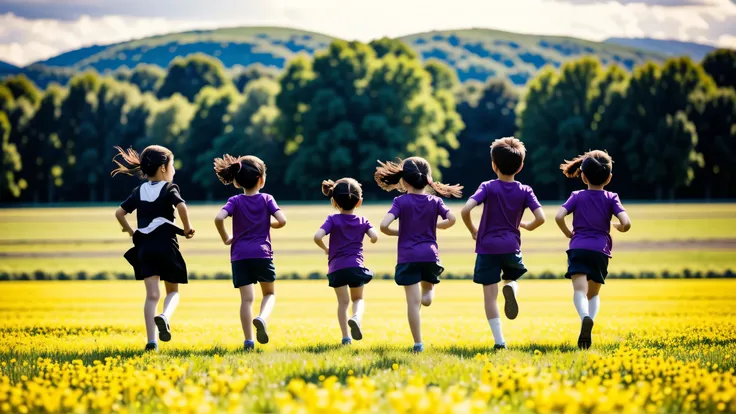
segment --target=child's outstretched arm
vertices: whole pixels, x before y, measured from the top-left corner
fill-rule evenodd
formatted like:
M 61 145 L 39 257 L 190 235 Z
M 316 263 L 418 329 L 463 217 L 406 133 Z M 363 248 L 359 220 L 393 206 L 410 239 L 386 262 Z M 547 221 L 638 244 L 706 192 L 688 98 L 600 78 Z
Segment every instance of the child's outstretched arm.
M 534 220 L 530 222 L 526 223 L 522 222 L 520 224 L 520 228 L 524 228 L 528 231 L 532 231 L 544 224 L 546 220 L 545 215 L 543 209 L 540 207 L 533 211 L 534 216 Z
M 390 213 L 385 216 L 380 225 L 381 232 L 387 235 L 392 236 L 398 236 L 398 230 L 389 227 L 392 222 L 396 220 L 396 217 Z
M 326 235 L 326 234 L 325 230 L 320 228 L 315 234 L 314 237 L 314 242 L 323 250 L 324 250 L 325 254 L 329 254 L 329 250 L 327 246 L 324 243 L 323 239 Z
M 378 234 L 375 228 L 372 227 L 368 229 L 366 233 L 369 237 L 371 241 L 371 243 L 375 244 L 378 240 Z
M 564 207 L 560 207 L 556 215 L 555 220 L 558 226 L 563 233 L 568 238 L 572 238 L 573 234 L 567 225 L 565 221 L 565 217 L 567 216 L 568 212 Z
M 188 210 L 186 204 L 183 202 L 181 202 L 176 205 L 176 209 L 180 218 L 182 221 L 184 228 L 184 234 L 187 239 L 191 239 L 194 235 L 195 231 L 192 227 L 188 215 Z
M 281 228 L 285 226 L 287 221 L 285 215 L 282 210 L 277 210 L 273 215 L 276 221 L 272 221 L 270 224 L 271 228 L 277 229 Z
M 226 210 L 222 209 L 215 218 L 215 225 L 222 240 L 225 245 L 229 245 L 232 244 L 232 238 L 227 232 L 225 228 L 224 221 L 229 215 L 229 214 Z
M 478 206 L 478 203 L 472 198 L 467 201 L 465 205 L 461 211 L 461 216 L 464 223 L 466 227 L 470 232 L 474 240 L 478 239 L 477 238 L 478 229 L 475 226 L 472 220 L 471 213 L 474 208 Z
M 450 212 L 448 212 L 445 219 L 437 223 L 437 228 L 442 230 L 447 229 L 448 229 L 454 225 L 456 221 L 456 217 Z
M 132 238 L 134 231 L 129 224 L 126 217 L 127 213 L 122 207 L 118 207 L 115 212 L 115 216 L 119 223 L 122 227 L 122 231 L 128 233 Z
M 623 233 L 629 231 L 631 227 L 631 221 L 627 213 L 625 211 L 618 214 L 617 217 L 619 219 L 619 223 L 613 223 L 613 227 L 619 231 Z

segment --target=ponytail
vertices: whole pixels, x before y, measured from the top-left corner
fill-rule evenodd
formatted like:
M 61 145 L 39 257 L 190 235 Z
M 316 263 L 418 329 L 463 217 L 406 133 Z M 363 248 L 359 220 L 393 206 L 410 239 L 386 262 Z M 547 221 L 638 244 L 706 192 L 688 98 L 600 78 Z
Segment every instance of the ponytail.
M 327 197 L 332 197 L 334 190 L 335 184 L 336 183 L 331 180 L 324 180 L 322 183 L 322 193 Z
M 138 174 L 143 178 L 143 174 L 140 167 L 140 156 L 132 147 L 125 150 L 118 146 L 114 146 L 118 153 L 114 156 L 112 160 L 118 167 L 111 172 L 111 176 L 115 176 L 122 173 L 131 176 Z M 123 161 L 127 164 L 127 166 L 118 161 L 116 157 L 121 157 Z
M 435 193 L 443 197 L 448 198 L 453 197 L 458 198 L 462 198 L 462 190 L 464 187 L 460 185 L 450 185 L 436 182 L 432 181 L 433 182 L 428 183 Z
M 266 172 L 266 164 L 259 158 L 251 155 L 238 157 L 237 158 L 226 153 L 222 158 L 215 158 L 214 163 L 214 167 L 216 174 L 221 182 L 226 185 L 235 183 L 238 186 L 245 189 L 250 189 L 255 187 Z
M 463 187 L 459 185 L 448 185 L 432 181 L 430 164 L 424 159 L 420 157 L 410 157 L 405 160 L 397 159 L 397 162 L 388 161 L 384 163 L 380 161 L 375 173 L 374 177 L 379 186 L 386 191 L 390 191 L 396 189 L 400 191 L 405 191 L 401 184 L 402 179 L 413 188 L 420 189 L 430 186 L 435 193 L 443 197 L 461 197 Z
M 113 157 L 113 161 L 118 167 L 111 172 L 112 177 L 121 173 L 132 176 L 136 174 L 145 179 L 146 178 L 155 176 L 159 167 L 164 166 L 167 168 L 173 157 L 173 153 L 168 149 L 162 146 L 156 145 L 150 145 L 144 149 L 142 153 L 138 154 L 134 149 L 130 148 L 125 150 L 118 146 L 113 147 L 119 152 Z M 120 156 L 127 166 L 116 159 Z
M 225 154 L 222 158 L 214 158 L 214 169 L 219 180 L 226 185 L 232 184 L 235 179 L 236 174 L 239 172 L 241 166 L 239 160 L 229 154 Z
M 375 170 L 374 178 L 379 187 L 386 191 L 398 190 L 401 191 L 402 189 L 400 182 L 403 177 L 403 162 L 400 158 L 397 162 L 389 161 L 385 162 L 378 161 L 379 166 Z
M 355 179 L 346 177 L 334 182 L 331 180 L 324 180 L 322 183 L 322 193 L 326 196 L 331 198 L 334 207 L 347 211 L 353 210 L 362 201 L 362 187 Z
M 565 160 L 565 163 L 561 164 L 560 168 L 565 176 L 569 178 L 576 178 L 580 176 L 581 170 L 581 166 L 583 162 L 586 157 L 586 154 L 575 157 L 572 161 Z
M 593 150 L 578 156 L 571 161 L 567 161 L 559 166 L 564 175 L 569 178 L 575 178 L 583 174 L 589 183 L 593 185 L 601 185 L 605 184 L 611 175 L 613 160 L 607 152 L 600 150 Z

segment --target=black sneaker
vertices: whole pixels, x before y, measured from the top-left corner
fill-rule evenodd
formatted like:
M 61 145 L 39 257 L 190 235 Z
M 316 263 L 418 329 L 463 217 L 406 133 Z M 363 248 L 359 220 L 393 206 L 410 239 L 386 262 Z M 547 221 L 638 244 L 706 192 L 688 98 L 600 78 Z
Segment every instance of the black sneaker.
M 358 340 L 362 340 L 363 337 L 362 332 L 360 325 L 358 321 L 355 317 L 349 319 L 348 324 L 351 330 L 351 333 L 352 339 Z
M 506 317 L 511 320 L 515 319 L 518 315 L 519 311 L 518 305 L 513 287 L 509 285 L 505 285 L 502 289 L 505 301 L 504 309 Z
M 158 351 L 158 347 L 157 343 L 153 342 L 149 343 L 147 343 L 145 347 L 145 352 L 156 352 Z
M 503 350 L 507 349 L 505 342 L 504 344 L 495 344 L 494 347 L 494 351 Z
M 266 327 L 266 322 L 259 317 L 258 317 L 253 320 L 253 324 L 256 329 L 256 338 L 260 344 L 266 344 L 269 342 L 269 338 Z
M 154 321 L 158 329 L 159 333 L 159 339 L 164 342 L 167 342 L 171 340 L 171 333 L 170 326 L 168 320 L 165 315 L 161 314 L 154 317 Z
M 582 321 L 581 327 L 581 331 L 578 340 L 578 347 L 581 349 L 589 349 L 592 344 L 592 331 L 594 324 L 593 319 L 586 315 Z

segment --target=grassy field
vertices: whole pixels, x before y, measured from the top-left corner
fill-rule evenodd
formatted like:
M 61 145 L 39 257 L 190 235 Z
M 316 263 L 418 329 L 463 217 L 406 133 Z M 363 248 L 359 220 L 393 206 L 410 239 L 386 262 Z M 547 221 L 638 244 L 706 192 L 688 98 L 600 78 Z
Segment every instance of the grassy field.
M 93 272 L 132 272 L 122 255 L 130 246 L 130 239 L 121 232 L 113 216 L 113 208 L 0 209 L 0 271 Z M 678 273 L 684 269 L 703 272 L 736 269 L 736 204 L 662 204 L 626 206 L 633 221 L 632 231 L 625 234 L 614 232 L 614 257 L 610 265 L 611 273 L 671 270 Z M 310 206 L 282 205 L 289 221 L 286 227 L 272 232 L 276 266 L 278 274 L 322 272 L 326 271 L 326 258 L 312 242 L 312 237 L 327 215 L 334 212 L 328 203 Z M 201 273 L 230 272 L 228 248 L 221 243 L 212 222 L 220 205 L 190 207 L 191 217 L 197 233 L 193 240 L 181 240 L 182 251 L 191 271 Z M 548 271 L 562 274 L 566 268 L 566 241 L 553 222 L 556 206 L 550 205 L 546 210 L 548 222 L 536 231 L 522 233 L 522 248 L 529 271 L 536 274 Z M 438 232 L 441 259 L 450 274 L 466 274 L 472 272 L 475 258 L 473 240 L 459 221 L 452 229 Z M 376 273 L 393 273 L 396 256 L 396 238 L 382 237 L 377 244 L 366 246 L 366 263 Z M 388 209 L 388 204 L 362 207 L 359 212 L 377 226 Z M 462 204 L 453 203 L 450 208 L 458 215 Z
M 579 352 L 575 347 L 579 321 L 572 304 L 569 282 L 557 281 L 522 281 L 520 288 L 521 315 L 514 321 L 502 320 L 510 350 L 494 353 L 479 287 L 467 281 L 443 281 L 438 287 L 435 303 L 422 311 L 426 352 L 416 356 L 409 352 L 412 342 L 406 320 L 402 290 L 389 281 L 375 281 L 366 287 L 365 339 L 349 347 L 339 347 L 340 333 L 334 314 L 336 299 L 325 281 L 286 281 L 277 283 L 277 304 L 270 322 L 272 342 L 252 354 L 241 353 L 242 339 L 237 313 L 239 302 L 237 293 L 227 281 L 200 282 L 181 288 L 182 302 L 172 321 L 173 339 L 156 354 L 141 353 L 145 338 L 142 322 L 143 285 L 135 282 L 5 282 L 0 289 L 0 412 L 275 412 L 563 412 L 736 412 L 736 324 L 736 280 L 611 281 L 604 287 L 591 350 Z

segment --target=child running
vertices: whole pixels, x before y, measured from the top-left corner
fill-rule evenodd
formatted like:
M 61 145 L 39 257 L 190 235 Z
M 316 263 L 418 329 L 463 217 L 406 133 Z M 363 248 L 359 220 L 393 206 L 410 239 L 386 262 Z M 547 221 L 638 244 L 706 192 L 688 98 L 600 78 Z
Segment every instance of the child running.
M 363 286 L 371 281 L 374 274 L 364 266 L 363 249 L 363 236 L 368 235 L 372 243 L 377 243 L 378 233 L 366 218 L 355 215 L 353 211 L 362 205 L 362 189 L 360 184 L 352 178 L 343 178 L 335 182 L 328 180 L 322 182 L 322 191 L 324 195 L 331 198 L 333 205 L 340 213 L 330 215 L 314 236 L 314 242 L 328 254 L 328 274 L 329 286 L 335 289 L 338 302 L 338 321 L 342 331 L 342 345 L 350 345 L 353 339 L 362 340 L 361 322 L 365 307 L 363 299 Z M 353 314 L 348 320 L 347 311 L 351 299 Z M 323 238 L 329 234 L 329 248 L 324 244 Z M 350 335 L 347 334 L 350 327 Z
M 241 297 L 240 317 L 245 339 L 244 348 L 247 352 L 255 349 L 252 326 L 256 327 L 256 337 L 259 343 L 264 344 L 268 343 L 267 322 L 275 303 L 275 271 L 270 236 L 270 228 L 278 229 L 286 226 L 286 218 L 271 195 L 260 192 L 266 181 L 266 164 L 259 158 L 251 155 L 238 157 L 226 155 L 214 160 L 215 171 L 221 182 L 227 185 L 232 184 L 237 188 L 242 188 L 245 193 L 231 197 L 215 218 L 215 225 L 225 245 L 231 245 L 231 261 L 234 287 L 239 289 Z M 253 285 L 260 282 L 263 297 L 258 317 L 252 319 L 252 308 L 255 294 Z M 232 216 L 233 236 L 229 235 L 224 226 L 224 219 Z M 271 221 L 272 215 L 276 221 Z
M 481 184 L 475 194 L 468 200 L 461 213 L 462 218 L 476 243 L 476 259 L 473 282 L 483 285 L 485 311 L 494 339 L 494 349 L 505 349 L 506 345 L 502 332 L 500 315 L 497 303 L 498 285 L 503 278 L 504 284 L 502 291 L 505 299 L 505 313 L 508 319 L 515 319 L 519 311 L 516 295 L 517 289 L 517 280 L 528 271 L 523 263 L 520 248 L 521 241 L 519 227 L 531 231 L 542 225 L 545 221 L 544 213 L 531 187 L 515 181 L 515 175 L 522 170 L 526 151 L 524 143 L 512 137 L 496 139 L 491 146 L 492 167 L 498 178 Z M 484 204 L 479 230 L 472 222 L 471 211 L 480 204 Z M 534 220 L 527 223 L 521 221 L 524 212 L 527 208 L 533 212 Z
M 424 348 L 422 341 L 420 311 L 421 305 L 428 306 L 432 303 L 434 292 L 434 285 L 440 282 L 439 277 L 444 270 L 440 263 L 435 229 L 448 229 L 455 224 L 456 219 L 440 198 L 426 193 L 427 186 L 437 194 L 446 197 L 461 197 L 462 186 L 441 184 L 432 180 L 430 164 L 424 159 L 419 157 L 410 157 L 403 161 L 391 162 L 379 162 L 374 177 L 379 186 L 386 191 L 397 190 L 407 193 L 394 199 L 392 207 L 381 223 L 380 228 L 383 233 L 390 236 L 398 236 L 398 258 L 395 273 L 395 282 L 405 288 L 408 320 L 414 341 L 413 353 L 423 352 Z M 390 223 L 399 218 L 399 230 L 391 228 Z M 437 216 L 443 218 L 438 223 Z
M 170 320 L 179 302 L 178 285 L 188 283 L 186 264 L 180 252 L 176 235 L 183 235 L 188 239 L 193 238 L 194 232 L 189 220 L 187 207 L 179 192 L 178 186 L 172 183 L 175 173 L 173 153 L 165 147 L 153 145 L 144 149 L 140 155 L 133 149 L 124 150 L 119 147 L 115 147 L 118 152 L 113 160 L 118 167 L 110 174 L 114 176 L 120 174 L 132 175 L 137 174 L 148 181 L 135 188 L 131 194 L 115 212 L 115 216 L 122 227 L 123 232 L 127 232 L 132 238 L 135 247 L 126 252 L 125 257 L 133 267 L 136 280 L 143 280 L 146 288 L 146 298 L 144 308 L 144 316 L 148 341 L 145 351 L 157 351 L 156 329 L 160 341 L 167 342 L 171 340 Z M 163 313 L 156 315 L 160 297 L 159 284 L 160 280 L 164 281 L 167 295 L 164 300 Z M 132 213 L 137 210 L 137 230 L 133 231 L 125 216 Z M 183 230 L 175 225 L 175 208 L 184 225 Z M 119 155 L 127 166 L 116 160 Z
M 562 232 L 571 239 L 568 252 L 568 270 L 565 277 L 571 279 L 574 291 L 573 302 L 582 322 L 578 343 L 579 349 L 588 349 L 592 343 L 592 331 L 594 319 L 600 308 L 600 300 L 598 294 L 608 273 L 608 264 L 612 249 L 612 240 L 610 235 L 611 217 L 616 216 L 620 222 L 612 224 L 619 232 L 627 232 L 631 227 L 631 222 L 616 193 L 605 191 L 604 187 L 609 183 L 612 177 L 612 158 L 604 151 L 594 150 L 577 157 L 571 161 L 567 161 L 559 167 L 568 178 L 582 177 L 582 181 L 588 186 L 587 190 L 574 191 L 558 212 L 555 219 Z M 564 218 L 571 213 L 573 214 L 573 231 L 569 229 Z

